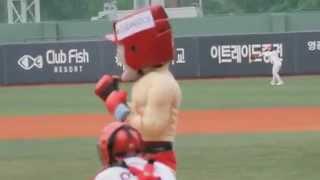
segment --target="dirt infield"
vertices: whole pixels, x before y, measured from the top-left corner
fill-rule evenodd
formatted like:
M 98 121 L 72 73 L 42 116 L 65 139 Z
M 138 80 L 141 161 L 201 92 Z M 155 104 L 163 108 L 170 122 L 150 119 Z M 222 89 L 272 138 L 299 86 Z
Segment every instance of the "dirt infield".
M 312 107 L 308 108 L 282 108 L 248 109 L 226 110 L 218 110 L 184 111 L 180 113 L 180 118 L 178 128 L 178 134 L 190 134 L 213 133 L 244 133 L 267 132 L 283 132 L 314 131 L 320 131 L 320 107 Z M 88 137 L 97 136 L 104 125 L 112 120 L 111 116 L 104 114 L 81 114 L 77 115 L 34 116 L 12 117 L 0 117 L 0 139 L 40 139 L 55 138 L 78 137 Z

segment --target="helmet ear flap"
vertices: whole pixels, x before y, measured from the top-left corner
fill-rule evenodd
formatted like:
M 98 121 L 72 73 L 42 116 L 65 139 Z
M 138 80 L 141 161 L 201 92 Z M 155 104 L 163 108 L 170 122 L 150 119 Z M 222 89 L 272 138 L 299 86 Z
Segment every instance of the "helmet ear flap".
M 133 128 L 128 125 L 124 125 L 113 132 L 113 133 L 110 137 L 107 150 L 108 150 L 109 158 L 110 159 L 109 163 L 110 165 L 116 163 L 118 159 L 122 159 L 128 156 L 132 155 L 136 155 L 141 152 L 143 147 L 141 135 L 140 134 L 137 130 Z
M 110 143 L 111 137 L 114 132 L 121 127 L 124 126 L 124 123 L 118 122 L 114 122 L 104 127 L 98 140 L 97 146 L 98 150 L 98 152 L 101 162 L 104 167 L 108 167 L 110 165 L 111 155 L 109 151 L 108 147 Z

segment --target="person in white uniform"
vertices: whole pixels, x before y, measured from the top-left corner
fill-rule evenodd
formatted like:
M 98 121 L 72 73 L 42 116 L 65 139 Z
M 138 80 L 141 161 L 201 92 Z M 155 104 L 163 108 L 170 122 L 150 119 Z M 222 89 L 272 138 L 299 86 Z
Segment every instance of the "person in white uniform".
M 281 70 L 282 62 L 282 58 L 279 57 L 279 52 L 275 50 L 274 51 L 271 44 L 267 46 L 263 49 L 262 56 L 263 56 L 269 60 L 269 61 L 272 65 L 272 79 L 270 83 L 272 85 L 283 85 L 284 83 L 279 74 L 280 68 Z
M 105 126 L 99 138 L 98 146 L 98 150 L 103 167 L 103 169 L 95 176 L 94 180 L 176 180 L 174 171 L 163 163 L 150 159 L 143 158 L 141 154 L 143 149 L 143 141 L 139 132 L 128 124 L 123 122 L 114 122 L 106 126 Z

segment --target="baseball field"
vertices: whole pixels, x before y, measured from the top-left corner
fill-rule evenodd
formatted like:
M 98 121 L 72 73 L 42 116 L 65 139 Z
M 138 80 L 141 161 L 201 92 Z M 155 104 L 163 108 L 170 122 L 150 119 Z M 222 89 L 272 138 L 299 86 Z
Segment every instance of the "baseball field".
M 320 76 L 293 76 L 284 78 L 285 86 L 269 86 L 270 77 L 209 79 L 201 80 L 180 80 L 183 96 L 182 107 L 179 120 L 177 140 L 175 146 L 178 157 L 178 167 L 177 176 L 179 180 L 318 180 L 320 176 Z M 53 85 L 0 87 L 0 180 L 88 180 L 94 176 L 100 166 L 96 148 L 97 137 L 103 125 L 112 121 L 112 117 L 106 112 L 101 101 L 93 95 L 94 84 L 79 84 L 75 85 Z M 120 87 L 129 91 L 131 84 L 122 84 Z

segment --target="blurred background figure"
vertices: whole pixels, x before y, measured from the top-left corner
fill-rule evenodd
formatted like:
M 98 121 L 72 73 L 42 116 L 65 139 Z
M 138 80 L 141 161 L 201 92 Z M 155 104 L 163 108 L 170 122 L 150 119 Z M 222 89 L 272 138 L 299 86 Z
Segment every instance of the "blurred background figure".
M 279 74 L 280 68 L 281 70 L 282 62 L 282 58 L 279 57 L 279 52 L 275 50 L 272 46 L 272 44 L 271 44 L 267 46 L 263 49 L 262 55 L 265 56 L 272 65 L 272 79 L 270 83 L 272 85 L 283 85 L 283 83 L 284 83 Z

